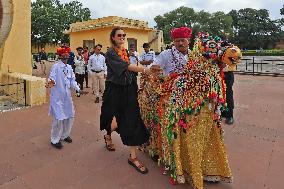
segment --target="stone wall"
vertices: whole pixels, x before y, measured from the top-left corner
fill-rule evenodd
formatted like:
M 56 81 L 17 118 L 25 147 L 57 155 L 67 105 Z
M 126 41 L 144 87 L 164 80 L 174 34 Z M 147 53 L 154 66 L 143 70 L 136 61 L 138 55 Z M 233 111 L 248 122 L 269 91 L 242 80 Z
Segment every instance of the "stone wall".
M 3 43 L 0 49 L 0 79 L 1 91 L 8 96 L 11 100 L 21 104 L 26 104 L 32 106 L 42 104 L 46 102 L 46 98 L 45 79 L 32 76 L 31 47 L 31 0 L 0 0 L 3 13 L 1 16 L 2 24 L 0 28 L 0 43 L 2 38 Z M 23 89 L 23 83 L 25 83 L 25 89 Z
M 6 74 L 2 74 L 1 80 L 1 84 L 6 86 L 4 86 L 0 87 L 2 93 L 7 94 L 11 100 L 19 104 L 24 105 L 32 106 L 39 105 L 46 103 L 46 96 L 45 79 L 43 78 L 33 76 L 19 73 L 4 73 Z
M 148 36 L 148 40 L 149 38 L 148 42 L 150 43 L 150 48 L 154 50 L 154 51 L 160 53 L 164 48 L 165 50 L 165 47 L 163 37 L 163 31 L 161 30 L 151 30 L 153 31 L 149 31 Z
M 12 24 L 7 38 L 3 47 L 4 48 L 2 58 L 1 68 L 0 69 L 2 73 L 13 72 L 23 73 L 30 75 L 32 74 L 31 57 L 31 0 L 0 0 L 0 1 L 4 2 L 9 2 L 10 4 L 7 3 L 7 6 L 3 8 L 4 12 L 10 12 L 12 18 L 11 23 Z M 9 5 L 13 4 L 13 11 L 9 10 Z M 1 24 L 4 25 L 4 22 Z M 2 31 L 1 34 L 2 37 Z

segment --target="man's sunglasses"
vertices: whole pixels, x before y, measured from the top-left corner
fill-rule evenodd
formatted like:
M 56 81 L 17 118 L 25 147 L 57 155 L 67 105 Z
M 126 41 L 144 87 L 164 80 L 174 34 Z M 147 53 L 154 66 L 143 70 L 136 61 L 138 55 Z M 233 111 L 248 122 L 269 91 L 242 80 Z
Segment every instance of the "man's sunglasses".
M 125 37 L 127 35 L 125 34 L 117 34 L 117 37 Z

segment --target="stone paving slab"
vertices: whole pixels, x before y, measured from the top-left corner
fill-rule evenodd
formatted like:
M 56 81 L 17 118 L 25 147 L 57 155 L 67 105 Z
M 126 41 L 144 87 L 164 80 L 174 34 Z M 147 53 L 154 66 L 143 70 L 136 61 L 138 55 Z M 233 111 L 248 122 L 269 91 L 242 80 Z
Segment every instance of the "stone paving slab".
M 128 165 L 127 160 L 129 153 L 127 147 L 123 146 L 118 135 L 114 133 L 113 138 L 116 148 L 116 152 L 109 152 L 104 148 L 103 133 L 99 129 L 99 117 L 101 104 L 94 104 L 95 97 L 91 93 L 90 89 L 79 98 L 73 97 L 76 110 L 76 116 L 72 133 L 73 143 L 64 145 L 62 150 L 53 149 L 49 143 L 51 118 L 47 116 L 48 110 L 48 104 L 40 106 L 2 113 L 0 115 L 0 189 L 113 189 L 168 189 L 172 188 L 181 189 L 190 189 L 190 185 L 183 185 L 173 186 L 169 184 L 167 176 L 162 175 L 159 167 L 148 158 L 147 154 L 139 153 L 139 157 L 147 166 L 150 172 L 146 175 L 141 175 Z M 234 88 L 235 92 L 235 123 L 232 127 L 224 125 L 225 133 L 225 142 L 229 157 L 230 164 L 234 177 L 234 182 L 230 184 L 220 183 L 215 184 L 205 183 L 205 189 L 284 189 L 283 175 L 284 163 L 284 78 L 236 75 Z

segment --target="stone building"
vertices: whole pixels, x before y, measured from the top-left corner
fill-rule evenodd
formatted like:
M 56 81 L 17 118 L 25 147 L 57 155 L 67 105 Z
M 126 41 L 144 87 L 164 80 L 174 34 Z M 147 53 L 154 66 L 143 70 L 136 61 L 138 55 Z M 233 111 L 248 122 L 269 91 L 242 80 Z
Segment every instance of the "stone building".
M 112 29 L 117 26 L 122 27 L 127 35 L 126 47 L 128 49 L 130 44 L 134 44 L 138 52 L 140 53 L 144 50 L 142 47 L 143 43 L 147 42 L 151 44 L 151 48 L 156 52 L 160 52 L 164 48 L 163 35 L 162 31 L 158 30 L 148 27 L 148 22 L 114 16 L 104 17 L 87 21 L 74 23 L 70 25 L 70 29 L 64 32 L 70 35 L 70 43 L 71 49 L 75 49 L 79 46 L 87 46 L 90 48 L 97 44 L 102 44 L 103 48 L 102 50 L 105 51 L 110 46 L 109 35 Z

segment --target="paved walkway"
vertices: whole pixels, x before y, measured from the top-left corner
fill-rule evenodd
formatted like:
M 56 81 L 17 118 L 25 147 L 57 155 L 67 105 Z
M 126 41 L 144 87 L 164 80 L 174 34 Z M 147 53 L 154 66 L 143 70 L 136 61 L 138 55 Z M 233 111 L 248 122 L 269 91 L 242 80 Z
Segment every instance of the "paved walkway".
M 148 166 L 150 173 L 142 176 L 127 164 L 128 150 L 121 142 L 118 135 L 113 136 L 117 151 L 113 152 L 107 152 L 104 146 L 103 135 L 99 130 L 99 124 L 100 104 L 94 104 L 95 97 L 90 92 L 78 98 L 74 97 L 74 101 L 76 108 L 76 116 L 72 136 L 75 141 L 71 144 L 66 144 L 62 150 L 52 148 L 49 141 L 51 120 L 47 115 L 48 111 L 48 104 L 40 106 L 13 111 L 0 114 L 0 189 L 146 189 L 168 189 L 172 188 L 181 189 L 190 189 L 190 185 L 183 185 L 173 186 L 169 184 L 168 177 L 162 175 L 159 167 L 144 154 L 140 153 L 138 157 Z M 225 141 L 235 181 L 231 184 L 220 183 L 216 184 L 205 183 L 205 189 L 284 189 L 284 183 L 282 179 L 284 175 L 284 87 L 284 78 L 240 76 L 238 74 L 235 79 L 235 98 L 236 102 L 235 117 L 236 121 L 233 126 L 224 126 L 225 132 Z

